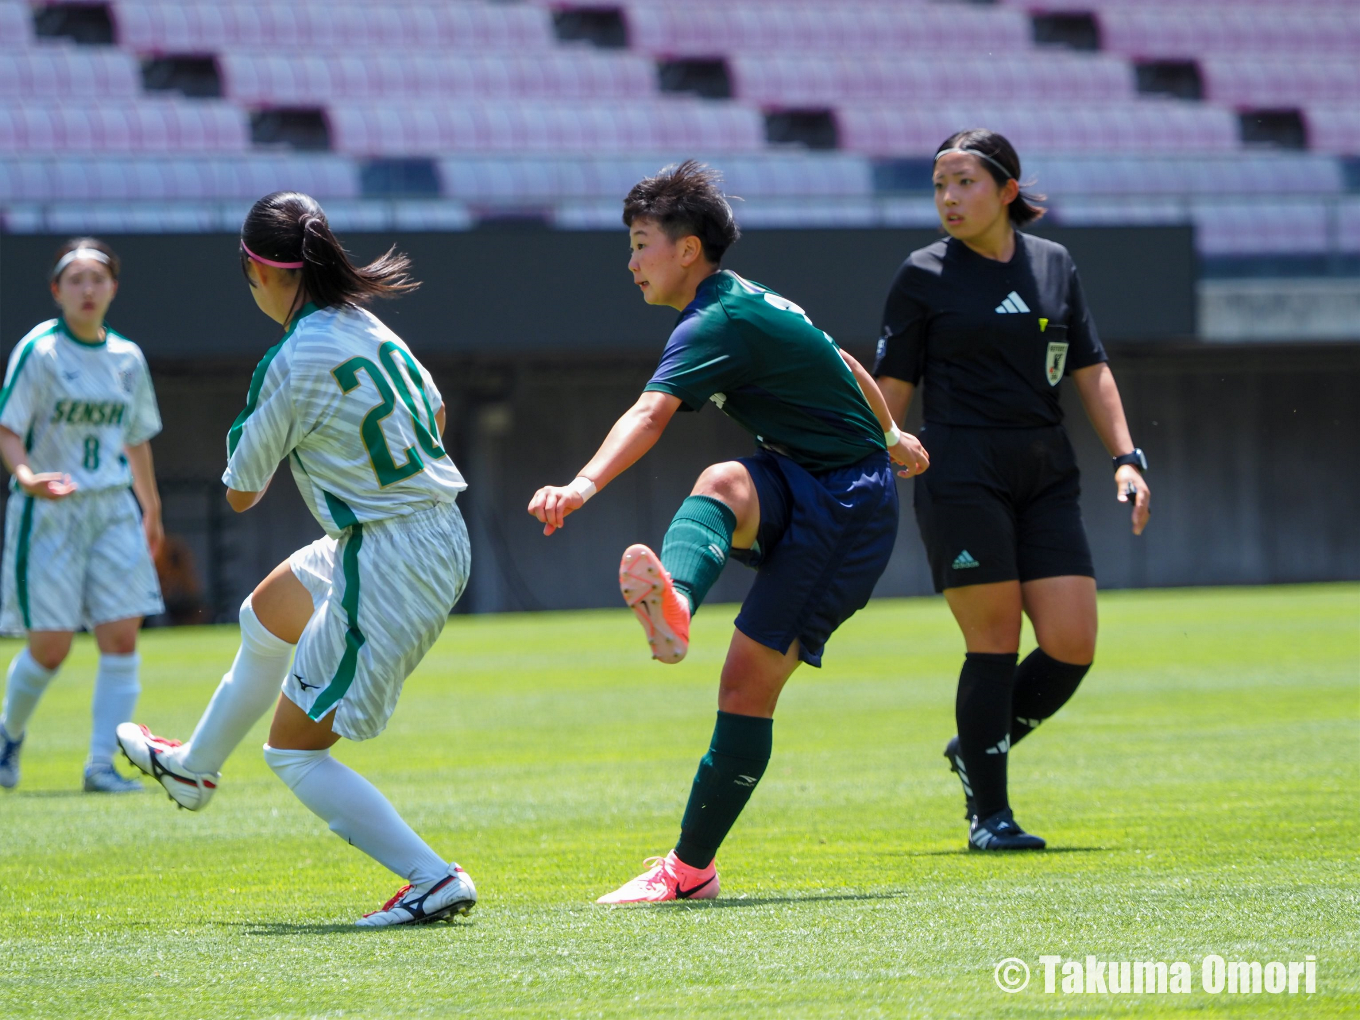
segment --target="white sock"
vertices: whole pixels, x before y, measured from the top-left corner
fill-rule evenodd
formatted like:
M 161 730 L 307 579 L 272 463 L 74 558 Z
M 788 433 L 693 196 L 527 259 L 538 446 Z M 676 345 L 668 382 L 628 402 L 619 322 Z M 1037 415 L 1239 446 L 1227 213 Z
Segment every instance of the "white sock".
M 180 750 L 176 760 L 185 770 L 197 773 L 216 773 L 250 729 L 275 703 L 290 663 L 294 646 L 273 634 L 259 621 L 248 598 L 240 610 L 241 645 L 229 673 L 225 674 L 189 741 Z
M 101 654 L 96 677 L 92 708 L 92 729 L 88 765 L 101 764 L 112 765 L 114 754 L 117 747 L 116 726 L 132 719 L 140 691 L 139 676 L 140 656 L 135 652 L 128 655 Z
M 48 685 L 57 674 L 58 670 L 49 670 L 38 664 L 26 646 L 15 657 L 10 664 L 5 695 L 3 724 L 5 731 L 11 739 L 18 739 L 24 735 L 27 723 Z
M 430 848 L 401 817 L 381 792 L 363 777 L 331 757 L 328 750 L 279 750 L 266 744 L 264 750 L 266 762 L 307 808 L 326 821 L 333 832 L 415 886 L 429 885 L 448 876 L 449 864 Z

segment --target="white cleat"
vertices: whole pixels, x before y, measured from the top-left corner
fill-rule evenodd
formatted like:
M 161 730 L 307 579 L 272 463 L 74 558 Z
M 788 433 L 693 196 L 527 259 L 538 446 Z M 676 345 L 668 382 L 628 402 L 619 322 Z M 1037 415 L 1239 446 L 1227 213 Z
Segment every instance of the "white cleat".
M 477 903 L 477 893 L 472 880 L 460 866 L 451 863 L 449 876 L 431 885 L 417 887 L 409 884 L 403 887 L 377 911 L 366 914 L 355 922 L 357 926 L 374 928 L 401 925 L 419 925 L 450 919 L 455 915 L 466 915 Z
M 116 732 L 119 745 L 129 762 L 161 784 L 171 799 L 183 808 L 194 811 L 203 809 L 212 797 L 221 776 L 217 773 L 191 773 L 177 763 L 175 752 L 182 742 L 156 736 L 146 726 L 127 722 L 118 725 Z

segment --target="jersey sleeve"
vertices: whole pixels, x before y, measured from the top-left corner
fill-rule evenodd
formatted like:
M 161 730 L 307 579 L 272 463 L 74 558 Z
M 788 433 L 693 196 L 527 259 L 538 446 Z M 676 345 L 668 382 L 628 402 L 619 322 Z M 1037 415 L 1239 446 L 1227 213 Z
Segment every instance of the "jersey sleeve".
M 1101 342 L 1087 304 L 1076 267 L 1071 265 L 1069 279 L 1069 309 L 1067 370 L 1079 369 L 1109 360 Z
M 275 348 L 257 365 L 245 406 L 228 435 L 228 466 L 221 479 L 229 488 L 246 492 L 259 492 L 267 485 L 278 465 L 297 445 L 301 431 L 293 399 L 289 356 Z
M 124 434 L 124 441 L 127 446 L 135 446 L 147 441 L 162 431 L 162 422 L 149 370 L 145 360 L 138 357 L 138 373 L 133 393 L 130 419 Z
M 35 353 L 36 341 L 31 340 L 17 346 L 11 355 L 0 396 L 0 424 L 21 437 L 26 435 L 43 400 L 46 374 L 39 355 Z
M 919 383 L 923 374 L 925 357 L 925 328 L 928 312 L 913 284 L 914 268 L 909 261 L 900 268 L 890 288 L 885 304 L 875 366 L 872 374 L 876 377 L 890 377 L 914 384 Z
M 729 324 L 720 328 L 697 315 L 681 322 L 672 333 L 654 375 L 644 388 L 644 392 L 662 392 L 677 397 L 689 411 L 697 411 L 714 395 L 741 383 L 750 375 L 750 355 L 736 328 Z

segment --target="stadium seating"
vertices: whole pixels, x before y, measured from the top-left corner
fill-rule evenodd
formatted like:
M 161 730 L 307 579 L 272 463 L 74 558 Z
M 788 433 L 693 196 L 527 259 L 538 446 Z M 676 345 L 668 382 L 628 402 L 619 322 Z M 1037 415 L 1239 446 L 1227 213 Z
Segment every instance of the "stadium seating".
M 110 0 L 115 46 L 84 45 L 36 34 L 34 8 L 20 0 L 0 0 L 0 213 L 6 226 L 73 222 L 81 216 L 168 229 L 218 229 L 249 198 L 279 187 L 301 187 L 337 204 L 348 224 L 454 226 L 527 210 L 565 226 L 613 225 L 619 196 L 635 179 L 688 154 L 720 164 L 749 224 L 932 224 L 928 159 L 943 138 L 962 126 L 986 125 L 1011 136 L 1058 223 L 1196 223 L 1205 253 L 1360 251 L 1360 206 L 1348 196 L 1344 160 L 1360 156 L 1360 6 L 1353 0 L 1007 0 L 988 5 L 921 0 L 408 0 L 266 3 L 261 0 Z M 221 97 L 191 98 L 143 85 L 143 62 L 194 57 L 215 73 Z M 607 49 L 559 38 L 555 23 L 574 9 L 619 11 L 627 46 Z M 1090 14 L 1101 50 L 1084 52 L 1036 43 L 1035 14 Z M 1308 152 L 1276 151 L 1244 139 L 1244 125 L 1262 111 L 1296 112 Z M 1202 87 L 1202 102 L 1140 94 L 1147 61 L 1190 67 Z M 296 110 L 318 127 L 322 152 L 293 151 L 260 126 L 277 110 Z M 687 85 L 666 71 L 696 61 L 720 82 L 712 99 L 670 90 Z M 385 165 L 414 161 L 424 191 L 383 185 Z M 822 125 L 815 139 L 781 133 L 778 119 L 792 114 Z

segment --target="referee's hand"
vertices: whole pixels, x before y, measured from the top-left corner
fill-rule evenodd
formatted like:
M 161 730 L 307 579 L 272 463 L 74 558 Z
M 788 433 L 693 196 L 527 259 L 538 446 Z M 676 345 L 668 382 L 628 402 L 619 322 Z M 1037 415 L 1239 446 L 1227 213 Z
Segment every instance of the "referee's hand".
M 897 473 L 900 477 L 907 478 L 922 474 L 929 466 L 929 455 L 923 446 L 915 436 L 901 432 L 899 442 L 888 451 L 893 462 L 903 468 Z
M 1121 502 L 1133 501 L 1132 522 L 1132 530 L 1135 535 L 1141 535 L 1150 520 L 1150 490 L 1140 471 L 1132 465 L 1123 465 L 1115 473 L 1117 499 Z

